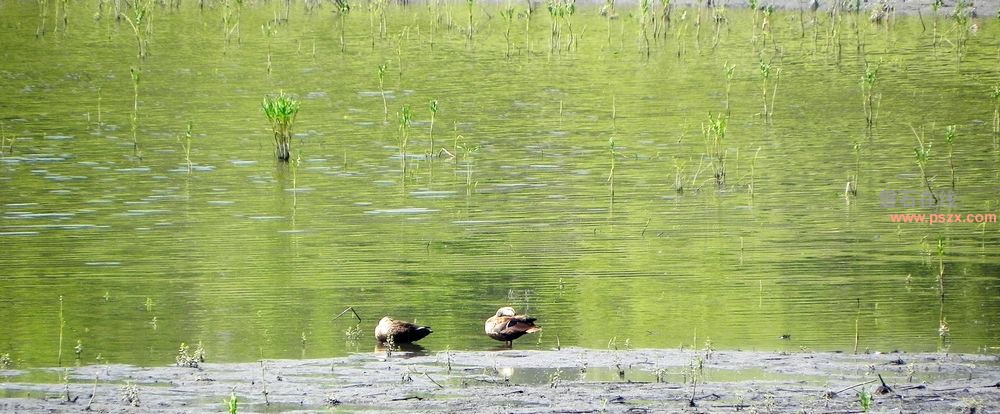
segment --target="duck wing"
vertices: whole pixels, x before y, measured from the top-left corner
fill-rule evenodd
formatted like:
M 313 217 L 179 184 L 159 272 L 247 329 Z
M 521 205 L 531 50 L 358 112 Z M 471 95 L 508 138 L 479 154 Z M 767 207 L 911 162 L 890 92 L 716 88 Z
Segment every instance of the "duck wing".
M 524 334 L 537 332 L 542 329 L 534 324 L 535 318 L 522 315 L 517 315 L 513 317 L 510 317 L 503 329 L 499 332 L 502 334 L 516 337 Z

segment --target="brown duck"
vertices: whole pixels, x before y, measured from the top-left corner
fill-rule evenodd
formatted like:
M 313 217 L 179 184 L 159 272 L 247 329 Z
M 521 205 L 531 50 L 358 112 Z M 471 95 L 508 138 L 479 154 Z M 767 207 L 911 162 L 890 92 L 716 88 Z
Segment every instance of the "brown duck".
M 515 311 L 512 307 L 503 307 L 498 309 L 495 315 L 486 320 L 485 325 L 485 331 L 488 336 L 493 339 L 506 342 L 508 346 L 512 346 L 512 341 L 522 336 L 527 333 L 533 333 L 541 330 L 541 328 L 533 324 L 536 318 L 523 315 L 517 315 Z
M 380 342 L 388 342 L 392 337 L 392 342 L 396 344 L 411 343 L 420 340 L 433 332 L 430 327 L 420 326 L 407 322 L 393 319 L 388 316 L 384 316 L 379 322 L 374 331 L 376 339 Z

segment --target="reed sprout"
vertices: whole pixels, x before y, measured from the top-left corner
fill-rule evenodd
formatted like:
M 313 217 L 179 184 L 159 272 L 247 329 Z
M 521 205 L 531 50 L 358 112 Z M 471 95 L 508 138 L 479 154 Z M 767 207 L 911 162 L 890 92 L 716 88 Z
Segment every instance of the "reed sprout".
M 388 110 L 385 92 L 384 87 L 384 83 L 385 73 L 387 68 L 387 64 L 379 64 L 377 71 L 377 76 L 379 87 L 380 92 L 383 103 L 384 111 L 384 121 L 387 122 L 388 120 Z
M 346 52 L 346 40 L 345 36 L 346 26 L 346 16 L 351 12 L 351 7 L 348 0 L 335 0 L 336 6 L 336 11 L 339 17 L 340 23 L 340 43 L 342 52 Z
M 653 19 L 652 14 L 652 4 L 653 0 L 640 0 L 639 4 L 640 10 L 639 21 L 639 28 L 638 41 L 642 43 L 647 58 L 650 54 L 650 45 L 648 33 L 648 26 Z
M 434 129 L 436 114 L 439 108 L 438 101 L 436 100 L 431 100 L 429 103 L 430 113 L 431 111 L 431 117 L 429 129 L 430 147 L 430 155 L 433 156 L 434 152 Z
M 754 156 L 751 161 L 750 180 L 748 187 L 748 192 L 750 196 L 751 200 L 753 200 L 755 196 L 756 187 L 755 182 L 755 169 L 757 161 L 761 147 L 758 147 L 755 152 Z
M 148 21 L 147 17 L 151 8 L 148 0 L 136 0 L 133 5 L 133 14 L 131 17 L 127 14 L 120 14 L 130 25 L 136 38 L 138 54 L 139 59 L 145 59 L 147 52 L 147 44 L 146 35 L 148 31 L 142 28 L 143 23 Z
M 468 15 L 467 40 L 471 43 L 473 39 L 474 23 L 474 14 L 475 0 L 466 0 Z
M 612 205 L 614 202 L 614 182 L 616 162 L 616 157 L 617 153 L 614 138 L 613 136 L 608 139 L 609 148 L 610 166 L 609 171 L 609 175 L 607 181 L 609 185 L 611 199 Z
M 765 62 L 764 60 L 760 60 L 759 65 L 759 70 L 762 80 L 762 96 L 763 108 L 762 117 L 766 120 L 770 117 L 767 99 L 768 85 L 768 81 L 771 77 L 772 71 L 772 66 L 770 62 Z
M 531 17 L 534 12 L 532 7 L 531 0 L 526 0 L 527 4 L 525 15 L 525 48 L 526 52 L 531 53 L 530 32 Z
M 1000 135 L 1000 83 L 996 83 L 992 88 L 989 93 L 994 105 L 993 114 L 993 131 L 994 135 Z
M 619 18 L 615 9 L 615 4 L 616 0 L 605 0 L 605 4 L 601 7 L 600 11 L 600 15 L 605 16 L 607 20 L 607 44 L 609 49 L 611 48 L 612 28 L 612 20 Z
M 261 25 L 262 34 L 263 33 L 266 39 L 267 60 L 266 63 L 266 74 L 270 76 L 272 69 L 272 41 L 273 37 L 277 32 L 277 28 L 271 24 L 273 22 L 269 21 Z
M 474 162 L 472 155 L 478 152 L 480 148 L 479 146 L 472 146 L 464 141 L 464 136 L 460 135 L 456 135 L 454 145 L 454 149 L 457 154 L 460 153 L 462 161 L 466 167 L 466 188 L 467 196 L 471 195 L 471 191 L 474 186 L 472 179 L 474 167 Z
M 193 126 L 192 122 L 189 121 L 187 125 L 187 129 L 185 134 L 183 138 L 179 137 L 178 138 L 185 155 L 185 161 L 189 172 L 191 172 L 193 166 L 190 155 L 191 155 L 192 140 L 193 136 L 192 132 Z
M 406 176 L 406 161 L 407 147 L 409 139 L 409 130 L 412 117 L 412 112 L 409 107 L 404 105 L 397 114 L 398 120 L 398 127 L 399 133 L 398 138 L 398 144 L 400 155 L 401 168 L 404 181 Z
M 950 125 L 946 127 L 945 141 L 948 147 L 948 161 L 951 174 L 951 186 L 953 191 L 956 187 L 955 164 L 954 166 L 953 153 L 954 140 L 957 135 L 957 125 Z
M 13 144 L 16 139 L 12 136 L 8 144 L 8 139 L 6 134 L 5 125 L 0 121 L 0 158 L 5 157 L 5 154 L 8 153 L 12 154 L 13 148 Z
M 562 26 L 565 22 L 569 31 L 569 39 L 566 44 L 566 49 L 569 50 L 573 47 L 575 40 L 575 36 L 573 32 L 571 18 L 576 9 L 575 0 L 547 0 L 546 6 L 551 18 L 550 33 L 550 51 L 556 51 L 561 50 L 562 38 Z
M 58 346 L 57 365 L 61 365 L 61 361 L 63 348 L 63 341 L 65 324 L 64 311 L 64 300 L 62 294 L 59 297 L 59 327 Z
M 935 48 L 938 40 L 937 29 L 939 13 L 940 8 L 945 5 L 943 0 L 934 0 L 931 6 L 934 15 L 933 18 L 933 22 L 932 43 Z
M 515 14 L 515 8 L 509 4 L 500 10 L 500 14 L 504 21 L 505 27 L 504 35 L 506 47 L 505 58 L 510 58 L 511 42 L 510 35 L 512 22 Z
M 140 159 L 142 158 L 137 135 L 139 116 L 138 109 L 139 89 L 141 78 L 141 69 L 133 67 L 130 70 L 131 78 L 133 82 L 133 106 L 130 118 L 131 133 L 133 144 L 133 154 Z
M 866 125 L 870 128 L 874 126 L 877 120 L 878 110 L 881 98 L 881 94 L 876 94 L 875 92 L 878 85 L 878 72 L 882 61 L 876 64 L 865 63 L 865 67 L 861 82 L 861 86 L 863 97 L 863 105 L 866 121 Z
M 229 398 L 223 400 L 229 414 L 237 414 L 238 406 L 238 399 L 235 393 L 235 389 L 233 389 Z
M 279 160 L 287 162 L 290 158 L 290 152 L 291 130 L 300 107 L 300 103 L 294 96 L 286 95 L 283 91 L 276 95 L 266 95 L 263 100 L 262 105 L 262 109 L 270 124 L 273 134 L 274 141 L 276 146 L 276 155 Z
M 933 200 L 935 205 L 937 205 L 939 200 L 933 191 L 929 178 L 927 174 L 926 167 L 930 157 L 932 143 L 929 141 L 925 142 L 922 130 L 918 133 L 911 125 L 911 129 L 916 137 L 918 144 L 918 146 L 914 148 L 916 162 L 920 170 L 923 182 Z
M 855 169 L 849 180 L 845 190 L 845 197 L 850 196 L 857 196 L 861 164 L 861 155 L 862 145 L 860 141 L 855 141 L 852 147 L 855 155 Z
M 726 80 L 725 90 L 726 102 L 726 110 L 727 116 L 731 114 L 730 95 L 732 81 L 734 76 L 735 68 L 735 64 L 729 65 L 727 61 L 724 65 Z
M 713 176 L 719 189 L 725 185 L 727 149 L 724 147 L 726 139 L 728 117 L 721 114 L 714 116 L 710 114 L 708 118 L 708 123 L 701 125 L 706 146 L 706 154 L 709 159 L 714 172 Z
M 226 43 L 227 44 L 231 43 L 232 37 L 235 36 L 237 43 L 240 43 L 240 21 L 241 11 L 243 4 L 243 0 L 222 0 L 223 5 L 222 12 L 223 10 L 224 35 Z
M 36 37 L 40 37 L 44 35 L 47 30 L 46 28 L 46 24 L 48 16 L 48 0 L 39 0 L 39 24 L 36 30 Z

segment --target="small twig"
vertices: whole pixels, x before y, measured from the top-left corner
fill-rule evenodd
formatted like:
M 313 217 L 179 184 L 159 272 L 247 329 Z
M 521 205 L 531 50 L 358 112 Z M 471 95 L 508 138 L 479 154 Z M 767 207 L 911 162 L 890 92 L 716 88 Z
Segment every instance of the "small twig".
M 353 313 L 353 314 L 357 319 L 360 324 L 362 321 L 360 317 L 357 312 L 353 309 L 353 306 L 349 306 L 343 311 L 334 318 L 333 320 L 337 320 L 341 316 L 349 311 Z
M 834 394 L 838 394 L 851 389 L 861 386 L 876 382 L 878 380 L 874 379 L 871 380 L 853 385 L 837 391 L 834 391 Z
M 416 399 L 417 400 L 422 400 L 425 398 L 418 396 L 407 396 L 409 397 L 405 397 L 395 398 L 390 401 L 403 401 Z
M 440 384 L 433 379 L 430 375 L 425 372 L 422 372 L 422 374 L 426 377 L 433 383 L 437 386 L 442 389 L 446 388 Z
M 95 379 L 94 388 L 90 399 L 88 403 L 84 409 L 86 411 L 91 411 L 91 407 L 96 395 L 98 383 L 98 379 L 99 375 L 95 373 Z

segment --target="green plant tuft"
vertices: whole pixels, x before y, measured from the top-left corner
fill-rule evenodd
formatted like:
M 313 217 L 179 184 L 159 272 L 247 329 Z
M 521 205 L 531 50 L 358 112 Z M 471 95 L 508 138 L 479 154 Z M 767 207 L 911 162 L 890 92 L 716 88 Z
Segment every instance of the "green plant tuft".
M 277 95 L 271 95 L 265 96 L 262 105 L 262 109 L 269 121 L 272 129 L 276 146 L 276 151 L 278 159 L 282 161 L 288 161 L 290 157 L 290 151 L 291 129 L 300 108 L 300 102 L 294 97 L 287 95 L 282 91 Z

